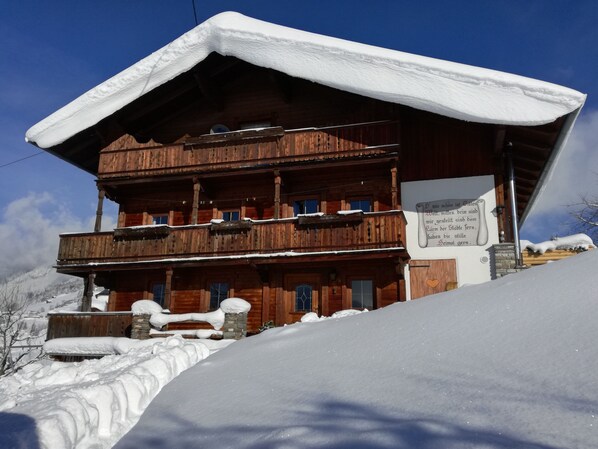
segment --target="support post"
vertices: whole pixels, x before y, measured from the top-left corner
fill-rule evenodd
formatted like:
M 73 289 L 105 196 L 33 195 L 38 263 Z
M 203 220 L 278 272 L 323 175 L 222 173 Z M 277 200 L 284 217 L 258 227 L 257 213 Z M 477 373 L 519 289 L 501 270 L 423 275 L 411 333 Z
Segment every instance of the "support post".
M 274 218 L 276 219 L 281 219 L 280 208 L 281 185 L 281 178 L 279 170 L 274 172 L 275 177 L 274 182 L 275 182 L 274 203 Z
M 507 159 L 507 164 L 509 188 L 509 195 L 512 218 L 512 230 L 515 249 L 515 259 L 518 266 L 522 266 L 521 251 L 518 228 L 518 219 L 516 197 L 516 192 L 514 168 L 512 158 L 512 143 L 508 142 L 505 154 Z
M 84 288 L 84 294 L 82 300 L 81 308 L 81 312 L 91 312 L 92 295 L 93 297 L 95 274 L 93 273 L 89 273 L 85 281 Z
M 164 308 L 166 309 L 170 309 L 171 305 L 172 278 L 173 274 L 173 269 L 169 267 L 166 271 L 165 283 L 164 296 Z
M 393 160 L 391 168 L 391 206 L 393 210 L 397 210 L 399 206 L 398 193 L 397 164 L 396 160 Z
M 201 186 L 197 177 L 193 177 L 193 193 L 192 216 L 192 224 L 195 225 L 198 223 L 198 214 L 199 198 L 200 190 Z
M 103 203 L 105 196 L 105 191 L 102 187 L 98 186 L 98 201 L 96 213 L 96 218 L 95 222 L 94 231 L 96 233 L 101 231 L 101 227 L 103 211 Z

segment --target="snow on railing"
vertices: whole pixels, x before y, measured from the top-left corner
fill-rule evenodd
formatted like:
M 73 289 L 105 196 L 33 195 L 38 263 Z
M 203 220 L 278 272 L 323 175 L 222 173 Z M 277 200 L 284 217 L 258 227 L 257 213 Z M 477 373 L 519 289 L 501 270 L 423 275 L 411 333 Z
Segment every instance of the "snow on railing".
M 149 300 L 140 300 L 133 303 L 131 309 L 134 316 L 145 315 L 149 315 L 149 324 L 153 327 L 148 330 L 149 336 L 154 335 L 179 335 L 192 336 L 202 339 L 207 339 L 215 336 L 220 337 L 224 336 L 224 332 L 220 329 L 225 325 L 227 314 L 247 314 L 252 306 L 246 301 L 240 298 L 229 298 L 221 302 L 219 309 L 211 312 L 201 313 L 192 313 L 178 314 L 164 313 L 160 305 L 153 301 Z M 209 323 L 214 329 L 200 329 L 162 330 L 166 325 L 172 323 L 180 323 L 182 322 Z

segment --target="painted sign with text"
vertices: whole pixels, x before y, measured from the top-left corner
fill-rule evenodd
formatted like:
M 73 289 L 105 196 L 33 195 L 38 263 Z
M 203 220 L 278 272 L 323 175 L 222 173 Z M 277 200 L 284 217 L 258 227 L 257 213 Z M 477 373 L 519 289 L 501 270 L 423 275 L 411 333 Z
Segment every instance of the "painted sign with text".
M 421 248 L 434 247 L 483 246 L 488 242 L 488 230 L 485 215 L 485 202 L 481 199 L 446 199 L 434 201 L 416 203 L 418 218 L 418 243 Z

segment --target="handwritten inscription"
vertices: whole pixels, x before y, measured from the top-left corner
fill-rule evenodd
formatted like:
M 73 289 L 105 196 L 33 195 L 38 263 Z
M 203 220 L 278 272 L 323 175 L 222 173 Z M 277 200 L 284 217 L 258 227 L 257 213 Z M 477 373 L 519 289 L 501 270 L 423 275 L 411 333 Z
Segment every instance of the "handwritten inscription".
M 482 246 L 488 242 L 488 233 L 485 216 L 485 202 L 481 199 L 474 200 L 470 199 L 446 199 L 434 201 L 418 203 L 416 207 L 418 214 L 418 242 L 420 247 Z

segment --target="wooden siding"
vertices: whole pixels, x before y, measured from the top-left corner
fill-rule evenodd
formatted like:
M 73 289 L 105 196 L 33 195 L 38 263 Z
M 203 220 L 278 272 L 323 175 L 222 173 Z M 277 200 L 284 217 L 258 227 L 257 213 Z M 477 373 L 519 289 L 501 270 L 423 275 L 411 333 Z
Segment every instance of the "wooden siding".
M 550 262 L 556 261 L 570 257 L 578 254 L 585 251 L 569 250 L 558 250 L 548 251 L 543 254 L 535 253 L 525 249 L 522 253 L 523 264 L 527 266 L 532 266 L 543 265 Z
M 347 125 L 313 129 L 290 131 L 278 136 L 265 135 L 261 137 L 241 138 L 242 134 L 230 133 L 219 142 L 214 142 L 213 135 L 193 139 L 193 143 L 186 145 L 182 143 L 162 146 L 139 144 L 129 136 L 124 137 L 128 142 L 118 142 L 101 151 L 98 175 L 99 180 L 107 180 L 112 178 L 135 177 L 189 173 L 193 174 L 251 167 L 271 166 L 289 163 L 381 155 L 398 150 L 398 127 L 396 121 L 383 121 L 369 124 Z M 235 135 L 240 136 L 237 141 Z
M 95 312 L 85 313 L 81 313 L 52 313 L 48 314 L 48 321 L 47 340 L 58 338 L 75 337 L 94 337 L 99 336 L 130 337 L 132 318 L 131 312 L 115 312 L 107 313 Z
M 385 212 L 364 214 L 361 222 L 343 223 L 344 216 L 335 216 L 336 224 L 322 218 L 322 225 L 313 222 L 306 226 L 300 226 L 298 219 L 288 219 L 277 221 L 252 222 L 249 229 L 235 229 L 234 224 L 221 232 L 212 230 L 212 225 L 204 225 L 170 228 L 168 236 L 151 238 L 149 234 L 153 229 L 149 226 L 147 238 L 143 237 L 143 227 L 140 235 L 130 238 L 115 238 L 115 232 L 75 234 L 61 235 L 58 259 L 59 270 L 70 265 L 79 265 L 92 263 L 135 262 L 174 258 L 211 257 L 294 251 L 298 252 L 373 249 L 403 246 L 403 241 L 405 222 L 402 212 L 398 211 Z M 242 221 L 238 225 L 248 225 Z

